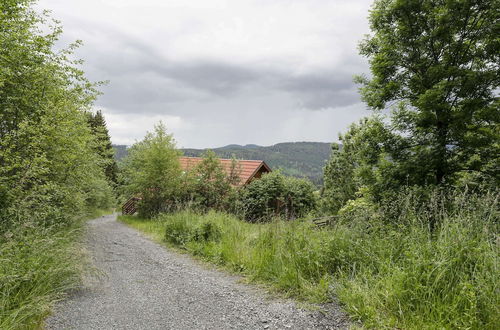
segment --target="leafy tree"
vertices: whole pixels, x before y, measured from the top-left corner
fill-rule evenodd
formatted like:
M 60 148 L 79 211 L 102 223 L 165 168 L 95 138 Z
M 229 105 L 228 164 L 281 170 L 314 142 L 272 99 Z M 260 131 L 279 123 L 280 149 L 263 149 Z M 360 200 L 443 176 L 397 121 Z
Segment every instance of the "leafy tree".
M 208 150 L 204 155 L 202 160 L 194 170 L 194 198 L 196 206 L 200 206 L 205 209 L 213 208 L 218 209 L 223 209 L 225 206 L 225 200 L 231 190 L 231 185 L 230 181 L 235 179 L 234 177 L 230 177 L 223 168 L 219 159 L 212 150 Z
M 384 109 L 389 102 L 393 109 L 392 129 L 406 139 L 392 155 L 395 162 L 406 175 L 407 184 L 433 184 L 453 183 L 465 173 L 475 173 L 499 184 L 498 166 L 500 149 L 499 116 L 500 118 L 498 91 L 500 80 L 499 66 L 500 62 L 500 2 L 495 0 L 421 0 L 417 1 L 399 0 L 375 0 L 370 16 L 370 23 L 373 34 L 360 44 L 361 53 L 370 59 L 372 78 L 361 77 L 357 80 L 365 85 L 361 89 L 363 100 L 373 109 Z
M 315 208 L 316 204 L 314 193 L 315 188 L 311 182 L 305 179 L 289 177 L 283 175 L 278 171 L 266 174 L 258 180 L 254 180 L 241 191 L 241 200 L 246 219 L 252 221 L 258 221 L 267 220 L 274 216 L 282 216 L 289 219 L 303 216 Z
M 141 215 L 147 217 L 151 217 L 161 212 L 168 211 L 174 206 L 181 189 L 181 171 L 180 164 L 178 159 L 179 153 L 172 135 L 167 133 L 165 125 L 161 122 L 154 127 L 154 132 L 148 132 L 143 140 L 134 144 L 129 150 L 127 157 L 124 160 L 123 174 L 124 188 L 128 198 L 133 195 L 137 195 L 142 198 L 138 210 Z
M 352 124 L 347 132 L 338 138 L 342 143 L 342 149 L 336 144 L 332 144 L 332 154 L 324 170 L 324 185 L 322 189 L 322 208 L 326 211 L 336 213 L 350 200 L 356 199 L 361 193 L 370 195 L 369 197 L 379 201 L 388 190 L 397 188 L 404 179 L 406 174 L 398 172 L 391 155 L 395 154 L 394 150 L 398 145 L 401 139 L 399 136 L 392 134 L 380 115 L 360 120 L 359 123 Z
M 231 163 L 227 176 L 227 181 L 230 185 L 235 186 L 241 183 L 241 177 L 240 177 L 242 170 L 241 164 L 239 163 L 234 154 L 233 154 L 231 158 Z
M 89 82 L 78 67 L 79 61 L 69 60 L 78 43 L 62 51 L 54 52 L 53 47 L 62 31 L 61 27 L 55 22 L 48 28 L 45 22 L 50 18 L 45 14 L 39 15 L 32 7 L 34 0 L 8 0 L 0 2 L 0 206 L 0 226 L 2 230 L 17 223 L 27 221 L 37 224 L 59 223 L 66 222 L 96 206 L 109 206 L 113 196 L 100 167 L 98 158 L 93 148 L 95 140 L 86 121 L 85 112 L 90 109 L 97 94 L 96 85 Z
M 104 117 L 100 109 L 97 112 L 88 114 L 88 121 L 92 131 L 95 137 L 96 143 L 95 149 L 97 153 L 100 157 L 102 162 L 102 166 L 109 182 L 115 184 L 117 183 L 117 176 L 118 168 L 114 156 L 115 152 L 112 145 L 111 140 L 106 124 Z

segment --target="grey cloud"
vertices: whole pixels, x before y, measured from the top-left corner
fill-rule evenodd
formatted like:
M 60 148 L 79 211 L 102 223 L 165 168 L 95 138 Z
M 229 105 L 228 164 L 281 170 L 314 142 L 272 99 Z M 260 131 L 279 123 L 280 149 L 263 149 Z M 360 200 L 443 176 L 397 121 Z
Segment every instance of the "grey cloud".
M 308 109 L 314 110 L 328 108 L 335 108 L 352 105 L 360 101 L 356 86 L 353 82 L 353 78 L 351 74 L 340 71 L 332 71 L 328 72 L 312 74 L 294 77 L 284 80 L 283 89 L 287 90 L 292 93 L 297 94 L 303 106 Z
M 148 44 L 112 29 L 95 26 L 97 36 L 99 31 L 106 31 L 92 42 L 97 44 L 84 47 L 78 54 L 86 60 L 91 79 L 110 80 L 110 85 L 104 88 L 104 96 L 99 100 L 102 105 L 120 112 L 142 111 L 154 113 L 168 111 L 175 111 L 175 104 L 187 100 L 202 101 L 210 97 L 231 98 L 240 93 L 251 93 L 254 87 L 287 92 L 299 107 L 313 110 L 346 106 L 359 102 L 357 88 L 352 80 L 353 67 L 359 72 L 363 72 L 363 63 L 346 59 L 346 63 L 339 65 L 339 69 L 298 75 L 275 68 L 262 68 L 257 65 L 235 65 L 221 62 L 202 60 L 186 62 L 176 62 L 168 59 Z M 349 67 L 349 72 L 343 68 Z

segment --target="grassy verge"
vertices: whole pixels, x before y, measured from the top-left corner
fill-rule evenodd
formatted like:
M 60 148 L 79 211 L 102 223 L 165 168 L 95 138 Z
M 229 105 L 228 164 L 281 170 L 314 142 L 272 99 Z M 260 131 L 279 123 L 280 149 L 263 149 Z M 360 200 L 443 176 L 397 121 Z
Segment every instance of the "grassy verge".
M 132 217 L 120 217 L 122 221 L 151 235 L 155 239 L 186 250 L 199 257 L 245 275 L 252 280 L 266 283 L 287 295 L 313 302 L 326 302 L 336 295 L 350 314 L 370 328 L 434 329 L 438 328 L 497 329 L 500 323 L 498 279 L 500 275 L 498 267 L 498 214 L 496 199 L 475 201 L 475 205 L 459 205 L 447 213 L 441 209 L 424 214 L 407 212 L 405 225 L 390 225 L 372 219 L 370 223 L 355 221 L 325 230 L 318 230 L 306 222 L 289 222 L 277 221 L 267 224 L 252 224 L 241 221 L 230 215 L 212 212 L 204 215 L 188 212 L 163 215 L 151 221 Z M 441 220 L 440 228 L 432 233 L 425 224 L 428 216 L 437 216 L 438 212 Z
M 65 292 L 78 286 L 81 282 L 81 275 L 85 265 L 82 261 L 83 252 L 78 242 L 81 236 L 83 221 L 77 221 L 72 226 L 45 228 L 25 225 L 7 232 L 0 237 L 0 329 L 27 329 L 40 328 L 45 317 L 49 314 L 54 303 L 58 300 L 63 298 Z M 88 215 L 88 219 L 111 213 L 111 211 L 95 210 Z

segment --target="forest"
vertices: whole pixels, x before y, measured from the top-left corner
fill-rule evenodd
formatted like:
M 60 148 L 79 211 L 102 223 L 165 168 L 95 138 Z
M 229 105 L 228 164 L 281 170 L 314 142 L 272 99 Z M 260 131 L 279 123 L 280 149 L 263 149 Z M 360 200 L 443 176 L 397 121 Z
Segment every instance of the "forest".
M 311 169 L 293 167 L 290 159 L 272 158 L 283 171 L 276 170 L 243 187 L 237 185 L 239 155 L 249 158 L 263 158 L 260 147 L 238 154 L 241 148 L 227 148 L 234 160 L 230 173 L 223 169 L 216 157 L 226 151 L 203 151 L 203 161 L 191 171 L 182 171 L 177 157 L 183 155 L 166 123 L 155 124 L 143 139 L 132 145 L 117 165 L 104 114 L 93 107 L 101 84 L 89 81 L 74 56 L 79 42 L 57 52 L 55 46 L 62 33 L 62 26 L 47 14 L 35 11 L 32 0 L 6 0 L 0 4 L 0 329 L 40 328 L 57 301 L 79 286 L 90 266 L 81 248 L 85 220 L 113 211 L 134 195 L 139 198 L 137 215 L 118 217 L 121 222 L 151 235 L 160 244 L 183 251 L 254 282 L 266 285 L 271 292 L 303 302 L 321 304 L 338 301 L 356 326 L 365 328 L 428 329 L 498 329 L 500 324 L 499 263 L 500 104 L 498 92 L 500 87 L 500 1 L 423 1 L 375 0 L 369 15 L 371 34 L 359 43 L 360 55 L 368 58 L 371 75 L 356 77 L 362 99 L 372 111 L 370 115 L 350 125 L 339 137 L 340 145 L 333 142 L 319 181 L 314 173 L 320 166 L 319 156 Z M 318 228 L 312 219 L 330 218 L 329 226 Z M 264 152 L 276 152 L 291 145 L 277 145 Z M 290 176 L 295 169 L 305 174 L 302 178 Z M 319 149 L 315 144 L 300 147 Z

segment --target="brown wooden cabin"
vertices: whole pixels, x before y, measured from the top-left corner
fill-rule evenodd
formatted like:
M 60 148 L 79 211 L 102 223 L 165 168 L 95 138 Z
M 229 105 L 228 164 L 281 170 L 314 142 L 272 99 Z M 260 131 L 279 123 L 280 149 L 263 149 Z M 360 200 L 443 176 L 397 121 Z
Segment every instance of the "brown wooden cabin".
M 237 160 L 237 170 L 240 180 L 235 186 L 241 187 L 246 185 L 257 179 L 261 178 L 263 174 L 270 173 L 272 170 L 263 160 Z M 199 157 L 180 157 L 179 159 L 182 170 L 186 172 L 194 169 L 203 159 Z M 132 215 L 137 211 L 136 204 L 141 198 L 134 196 L 127 201 L 122 207 L 122 214 L 127 215 Z M 222 167 L 226 172 L 229 175 L 231 171 L 232 163 L 232 159 L 219 159 Z
M 261 178 L 263 174 L 268 173 L 272 171 L 270 167 L 262 160 L 237 160 L 237 171 L 240 178 L 239 183 L 235 186 L 243 186 L 248 184 L 254 180 Z M 204 159 L 199 157 L 180 157 L 179 160 L 181 165 L 181 169 L 186 172 L 192 170 Z M 232 159 L 219 159 L 222 167 L 226 172 L 229 176 L 231 169 L 232 163 Z

